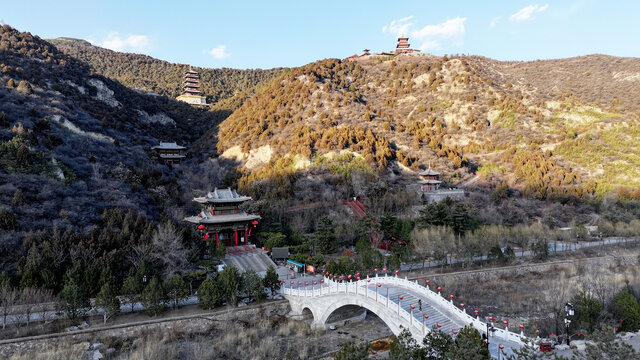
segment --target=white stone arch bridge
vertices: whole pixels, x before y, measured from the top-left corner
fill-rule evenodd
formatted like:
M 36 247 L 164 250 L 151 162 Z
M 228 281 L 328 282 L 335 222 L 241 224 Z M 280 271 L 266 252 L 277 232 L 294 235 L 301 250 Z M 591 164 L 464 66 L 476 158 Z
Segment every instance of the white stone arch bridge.
M 286 280 L 280 291 L 291 304 L 291 315 L 302 317 L 310 312 L 313 316 L 312 328 L 325 328 L 329 318 L 336 310 L 349 306 L 358 306 L 374 313 L 397 335 L 404 329 L 408 329 L 416 341 L 421 344 L 424 337 L 434 326 L 444 332 L 454 336 L 461 329 L 468 325 L 472 326 L 482 334 L 489 337 L 490 348 L 492 355 L 497 355 L 499 345 L 504 345 L 506 354 L 530 341 L 524 334 L 509 331 L 505 324 L 504 329 L 499 329 L 467 313 L 465 309 L 455 306 L 452 299 L 447 300 L 438 293 L 413 281 L 397 277 L 384 275 L 348 282 L 341 282 L 325 277 L 321 280 L 317 278 L 294 279 L 293 284 Z M 421 300 L 421 310 L 418 304 Z

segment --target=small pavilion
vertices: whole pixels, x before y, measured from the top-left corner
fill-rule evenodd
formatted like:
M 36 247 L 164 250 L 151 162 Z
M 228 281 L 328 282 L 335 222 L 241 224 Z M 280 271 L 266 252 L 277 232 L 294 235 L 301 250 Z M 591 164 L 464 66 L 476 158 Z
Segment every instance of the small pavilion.
M 423 178 L 419 182 L 422 192 L 433 192 L 438 191 L 442 182 L 439 179 L 440 173 L 435 171 L 429 165 L 429 168 L 418 174 Z

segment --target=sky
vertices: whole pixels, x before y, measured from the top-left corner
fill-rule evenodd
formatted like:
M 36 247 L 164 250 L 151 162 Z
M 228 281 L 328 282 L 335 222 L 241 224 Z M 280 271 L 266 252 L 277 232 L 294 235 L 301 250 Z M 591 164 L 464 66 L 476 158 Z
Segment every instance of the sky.
M 323 58 L 344 58 L 368 48 L 375 52 L 394 50 L 399 34 L 408 36 L 412 47 L 434 55 L 457 54 L 479 55 L 501 60 L 530 60 L 571 57 L 596 53 L 640 58 L 640 28 L 639 24 L 640 2 L 636 0 L 498 1 L 447 1 L 357 0 L 235 1 L 93 0 L 71 1 L 0 0 L 0 22 L 44 38 L 69 37 L 84 39 L 96 45 L 118 51 L 140 53 L 175 63 L 184 63 L 202 67 L 263 68 L 300 66 Z

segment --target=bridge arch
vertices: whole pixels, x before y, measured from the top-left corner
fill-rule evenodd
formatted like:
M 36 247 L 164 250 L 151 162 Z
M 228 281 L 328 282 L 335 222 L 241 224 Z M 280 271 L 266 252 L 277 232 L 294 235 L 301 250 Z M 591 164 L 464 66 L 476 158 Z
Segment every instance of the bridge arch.
M 384 304 L 375 301 L 375 299 L 369 299 L 351 294 L 341 294 L 342 296 L 325 297 L 320 304 L 312 298 L 297 298 L 293 297 L 289 298 L 292 309 L 292 315 L 299 317 L 304 317 L 306 311 L 310 311 L 313 315 L 312 328 L 326 328 L 329 318 L 338 310 L 347 306 L 357 306 L 373 313 L 377 316 L 384 322 L 394 335 L 398 335 L 404 328 L 409 328 L 415 338 L 421 339 L 430 330 L 425 327 L 425 333 L 418 331 L 407 326 L 407 320 L 402 318 L 395 312 L 388 310 Z M 310 313 L 306 312 L 307 316 Z

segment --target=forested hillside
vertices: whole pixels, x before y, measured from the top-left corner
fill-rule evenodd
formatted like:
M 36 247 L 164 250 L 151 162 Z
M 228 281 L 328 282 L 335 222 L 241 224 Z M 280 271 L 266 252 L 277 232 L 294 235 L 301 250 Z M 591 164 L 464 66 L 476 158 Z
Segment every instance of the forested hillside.
M 131 254 L 133 246 L 149 245 L 156 231 L 156 223 L 180 219 L 181 214 L 174 212 L 181 204 L 184 190 L 178 180 L 181 170 L 160 164 L 151 148 L 161 141 L 175 141 L 188 146 L 218 120 L 217 112 L 203 111 L 166 97 L 145 95 L 130 89 L 109 78 L 94 74 L 88 65 L 59 51 L 56 47 L 29 33 L 22 33 L 6 25 L 0 28 L 0 246 L 2 269 L 26 286 L 47 287 L 60 291 L 66 270 L 73 268 L 77 276 L 94 277 L 107 268 L 120 280 L 133 265 L 138 266 L 141 258 L 125 260 L 122 254 Z M 191 249 L 190 231 L 177 236 L 179 248 Z M 156 271 L 165 268 L 159 260 L 150 258 L 148 253 L 140 256 L 154 264 Z M 196 256 L 205 249 L 195 248 Z M 88 289 L 93 296 L 96 289 Z
M 181 94 L 182 88 L 182 79 L 185 71 L 193 67 L 183 64 L 175 64 L 160 60 L 144 55 L 129 53 L 121 53 L 91 45 L 88 41 L 66 38 L 57 38 L 50 41 L 61 51 L 87 64 L 93 72 L 118 81 L 127 87 L 136 88 L 174 98 Z M 283 70 L 279 69 L 264 70 L 258 69 L 243 70 L 226 68 L 216 69 L 192 68 L 199 72 L 201 81 L 200 86 L 209 103 L 214 103 L 242 92 L 272 78 Z
M 253 179 L 274 174 L 269 169 L 279 168 L 280 173 L 317 165 L 317 160 L 340 151 L 349 151 L 382 174 L 399 164 L 416 172 L 430 164 L 456 178 L 474 172 L 494 182 L 506 182 L 530 197 L 542 199 L 585 198 L 615 191 L 626 197 L 638 198 L 640 154 L 633 143 L 638 131 L 637 87 L 640 71 L 640 60 L 598 56 L 524 63 L 501 62 L 475 56 L 437 57 L 425 54 L 391 57 L 370 56 L 346 60 L 328 59 L 290 70 L 265 86 L 219 126 L 217 149 L 230 158 L 243 159 Z

